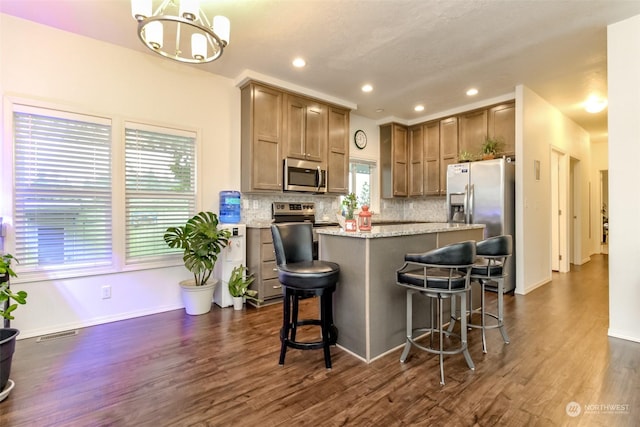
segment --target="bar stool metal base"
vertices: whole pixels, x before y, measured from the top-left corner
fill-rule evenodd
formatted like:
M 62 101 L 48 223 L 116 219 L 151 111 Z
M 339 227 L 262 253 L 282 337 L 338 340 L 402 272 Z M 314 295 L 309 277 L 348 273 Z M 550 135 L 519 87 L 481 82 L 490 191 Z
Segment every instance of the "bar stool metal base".
M 492 280 L 482 279 L 475 279 L 479 282 L 481 290 L 481 307 L 474 310 L 471 306 L 472 296 L 472 292 L 470 289 L 470 304 L 467 312 L 469 317 L 467 325 L 471 328 L 481 329 L 482 333 L 482 345 L 483 353 L 487 353 L 486 338 L 486 330 L 491 329 L 499 329 L 505 344 L 509 344 L 510 340 L 507 333 L 504 322 L 504 315 L 503 288 L 504 278 L 497 278 Z M 485 285 L 490 282 L 497 283 L 497 314 L 486 311 L 486 297 L 485 299 L 486 290 Z M 480 314 L 480 323 L 473 323 L 473 314 Z M 497 323 L 489 325 L 486 323 L 487 317 L 497 320 Z
M 424 351 L 439 355 L 440 377 L 440 384 L 445 385 L 444 374 L 444 355 L 449 355 L 462 353 L 470 370 L 475 370 L 475 366 L 468 351 L 467 338 L 467 331 L 466 316 L 461 316 L 461 330 L 460 335 L 453 333 L 453 326 L 445 330 L 444 326 L 443 311 L 443 303 L 445 299 L 451 299 L 452 305 L 452 314 L 453 316 L 455 304 L 453 302 L 457 294 L 460 298 L 461 307 L 466 307 L 466 302 L 467 292 L 444 293 L 442 292 L 426 292 L 410 288 L 406 290 L 406 311 L 407 315 L 406 326 L 406 343 L 400 360 L 403 364 L 407 359 L 412 346 Z M 413 294 L 420 293 L 430 298 L 432 319 L 430 328 L 413 328 L 412 322 L 413 316 Z M 412 338 L 417 334 L 421 333 L 430 331 L 430 346 L 425 346 L 418 343 Z M 460 346 L 455 348 L 449 349 L 444 349 L 444 336 L 450 337 L 452 336 L 460 339 Z M 437 333 L 439 338 L 439 348 L 433 348 L 433 339 L 434 333 Z M 434 301 L 436 306 L 434 311 Z M 454 320 L 450 322 L 453 324 Z

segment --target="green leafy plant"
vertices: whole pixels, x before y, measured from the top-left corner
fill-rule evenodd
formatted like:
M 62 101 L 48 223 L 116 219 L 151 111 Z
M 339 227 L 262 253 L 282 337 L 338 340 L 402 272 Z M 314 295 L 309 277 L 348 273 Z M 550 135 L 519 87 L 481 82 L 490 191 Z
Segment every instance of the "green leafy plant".
M 357 206 L 357 199 L 355 193 L 349 193 L 342 201 L 342 205 L 345 209 L 345 219 L 354 219 L 354 213 Z
M 500 151 L 503 144 L 499 138 L 486 136 L 481 148 L 483 154 L 488 155 L 497 155 Z
M 239 265 L 232 270 L 228 283 L 229 292 L 232 297 L 244 297 L 249 300 L 252 300 L 256 302 L 261 302 L 261 300 L 256 297 L 258 291 L 247 289 L 254 280 L 254 276 L 246 274 L 247 269 L 244 265 Z
M 211 212 L 201 212 L 188 220 L 185 225 L 177 227 L 168 227 L 163 238 L 169 247 L 183 249 L 183 260 L 185 266 L 194 276 L 196 286 L 201 286 L 206 284 L 212 273 L 218 256 L 223 248 L 227 246 L 231 233 L 227 230 L 218 228 L 218 216 Z
M 12 261 L 20 262 L 10 254 L 4 254 L 0 256 L 0 317 L 11 320 L 15 319 L 11 313 L 18 307 L 18 304 L 26 304 L 27 292 L 23 291 L 13 292 L 9 289 L 9 277 L 17 277 L 17 275 L 11 267 Z M 9 303 L 5 309 L 5 304 L 8 300 Z M 15 303 L 11 304 L 11 300 L 15 301 Z
M 458 156 L 458 161 L 462 162 L 466 162 L 473 161 L 475 158 L 475 156 L 471 153 L 465 150 L 465 151 L 460 152 Z

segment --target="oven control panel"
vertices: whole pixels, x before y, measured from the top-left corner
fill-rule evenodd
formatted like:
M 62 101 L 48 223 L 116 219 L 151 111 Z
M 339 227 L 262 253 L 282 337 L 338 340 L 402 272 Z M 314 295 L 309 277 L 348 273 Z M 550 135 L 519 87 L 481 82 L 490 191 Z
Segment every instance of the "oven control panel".
M 276 215 L 315 215 L 315 204 L 312 202 L 296 203 L 298 202 L 275 202 L 272 204 L 273 214 Z

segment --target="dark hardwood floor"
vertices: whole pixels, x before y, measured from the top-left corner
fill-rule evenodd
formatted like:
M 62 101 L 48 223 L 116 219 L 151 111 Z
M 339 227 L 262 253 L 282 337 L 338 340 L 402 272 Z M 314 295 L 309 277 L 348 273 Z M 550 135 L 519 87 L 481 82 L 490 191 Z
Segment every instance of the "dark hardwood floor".
M 636 426 L 640 424 L 640 344 L 607 337 L 608 313 L 607 256 L 593 256 L 591 262 L 573 269 L 570 274 L 554 274 L 553 282 L 525 296 L 506 296 L 506 322 L 512 344 L 504 345 L 497 330 L 488 332 L 488 354 L 482 354 L 479 330 L 469 332 L 470 351 L 476 366 L 475 372 L 468 370 L 461 354 L 445 358 L 446 386 L 440 387 L 437 356 L 414 350 L 406 364 L 399 363 L 400 349 L 368 365 L 338 348 L 332 348 L 333 370 L 325 370 L 322 351 L 288 350 L 285 367 L 278 366 L 281 307 L 248 308 L 240 312 L 215 306 L 208 315 L 188 316 L 181 310 L 82 329 L 78 335 L 37 343 L 35 338 L 18 341 L 11 377 L 17 384 L 8 399 L 0 403 L 0 426 L 268 426 L 287 425 L 332 426 L 451 425 L 458 426 L 591 425 Z M 580 414 L 572 418 L 566 411 L 571 402 L 579 403 Z M 304 311 L 316 311 L 316 304 L 309 300 L 304 303 Z

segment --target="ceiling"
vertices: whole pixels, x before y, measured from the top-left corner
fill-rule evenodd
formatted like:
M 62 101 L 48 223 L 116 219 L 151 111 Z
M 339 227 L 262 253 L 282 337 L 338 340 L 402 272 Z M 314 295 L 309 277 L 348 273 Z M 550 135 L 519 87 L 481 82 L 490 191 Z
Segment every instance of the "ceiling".
M 593 141 L 607 141 L 607 110 L 597 114 L 586 113 L 581 104 L 591 92 L 607 97 L 606 25 L 640 14 L 640 1 L 598 0 L 239 0 L 203 0 L 203 8 L 209 17 L 220 13 L 231 20 L 231 42 L 220 59 L 206 65 L 188 65 L 234 79 L 249 70 L 358 105 L 355 114 L 377 120 L 393 117 L 413 124 L 423 117 L 513 92 L 516 85 L 525 84 L 589 132 Z M 139 40 L 128 0 L 0 0 L 1 12 L 150 54 Z M 290 63 L 295 56 L 303 56 L 308 63 L 304 69 L 295 69 Z M 471 99 L 465 93 L 469 87 L 476 87 L 480 93 Z M 366 82 L 375 88 L 369 94 L 359 90 Z M 416 104 L 424 104 L 425 110 L 417 114 L 413 109 Z

